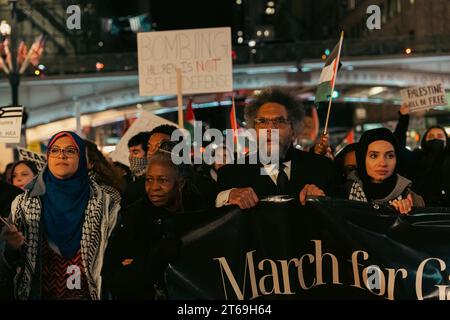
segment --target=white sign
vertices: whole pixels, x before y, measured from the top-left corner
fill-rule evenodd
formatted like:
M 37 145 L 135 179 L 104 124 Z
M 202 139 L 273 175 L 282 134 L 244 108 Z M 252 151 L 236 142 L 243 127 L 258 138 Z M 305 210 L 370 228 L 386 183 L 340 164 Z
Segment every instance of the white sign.
M 141 96 L 169 95 L 177 93 L 176 82 L 176 68 L 180 68 L 182 76 L 182 94 L 225 92 L 232 91 L 231 27 L 222 28 L 212 28 L 168 31 L 137 33 L 139 75 L 139 87 Z
M 46 155 L 33 152 L 33 151 L 19 147 L 16 147 L 18 151 L 20 160 L 28 160 L 33 162 L 36 166 L 39 171 L 41 171 L 45 166 L 47 162 Z
M 14 107 L 0 107 L 0 142 L 7 143 L 19 143 L 21 136 L 21 130 L 23 110 L 23 106 L 16 106 Z
M 447 99 L 444 85 L 442 82 L 424 86 L 400 90 L 401 95 L 404 103 L 408 104 L 410 108 L 410 112 L 413 112 L 421 110 L 427 110 L 437 106 L 447 106 Z
M 138 119 L 134 121 L 130 128 L 126 132 L 117 145 L 115 150 L 111 153 L 111 157 L 113 161 L 117 161 L 126 165 L 130 166 L 129 160 L 129 156 L 128 141 L 134 136 L 140 132 L 149 131 L 158 126 L 164 124 L 169 124 L 178 127 L 177 125 L 165 119 L 147 112 L 143 111 Z

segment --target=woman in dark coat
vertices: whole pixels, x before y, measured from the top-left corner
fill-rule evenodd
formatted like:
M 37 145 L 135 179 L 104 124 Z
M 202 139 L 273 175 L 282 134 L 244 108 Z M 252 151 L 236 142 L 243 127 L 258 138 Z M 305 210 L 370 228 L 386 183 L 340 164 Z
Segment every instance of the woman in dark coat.
M 411 151 L 406 146 L 406 135 L 409 124 L 409 107 L 405 104 L 401 106 L 399 113 L 400 115 L 398 123 L 394 133 L 399 143 L 399 161 L 400 163 L 399 172 L 413 182 L 412 190 L 423 196 L 427 206 L 446 206 L 450 205 L 450 167 L 450 149 L 448 145 L 448 135 L 443 127 L 436 125 L 428 128 L 423 135 L 421 142 L 421 147 Z
M 123 219 L 108 249 L 108 262 L 104 274 L 106 286 L 115 299 L 162 299 L 166 297 L 164 281 L 164 271 L 168 263 L 176 259 L 181 243 L 175 223 L 176 214 L 183 211 L 182 190 L 186 180 L 186 173 L 189 167 L 184 165 L 174 165 L 171 160 L 170 151 L 162 150 L 158 150 L 149 160 L 145 184 L 146 196 L 122 210 L 121 215 Z

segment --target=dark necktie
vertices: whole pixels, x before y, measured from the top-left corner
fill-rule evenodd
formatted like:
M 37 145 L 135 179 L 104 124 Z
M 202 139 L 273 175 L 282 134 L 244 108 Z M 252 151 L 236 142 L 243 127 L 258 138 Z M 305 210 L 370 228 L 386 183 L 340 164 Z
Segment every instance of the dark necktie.
M 277 187 L 277 194 L 280 195 L 284 195 L 288 194 L 288 186 L 289 180 L 287 175 L 283 168 L 287 167 L 282 163 L 280 163 L 279 167 L 279 171 L 277 177 L 277 183 L 276 181 Z

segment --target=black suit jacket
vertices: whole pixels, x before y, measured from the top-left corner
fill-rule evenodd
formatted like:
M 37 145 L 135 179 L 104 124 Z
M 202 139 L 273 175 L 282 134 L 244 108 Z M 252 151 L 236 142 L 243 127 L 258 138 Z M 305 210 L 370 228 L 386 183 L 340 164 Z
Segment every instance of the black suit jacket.
M 323 190 L 327 196 L 333 195 L 335 188 L 336 174 L 330 159 L 313 153 L 309 153 L 292 148 L 290 152 L 291 168 L 289 183 L 289 195 L 297 198 L 299 193 L 306 184 L 313 184 Z M 276 185 L 269 175 L 260 175 L 263 165 L 259 164 L 248 164 L 248 156 L 246 159 L 247 164 L 233 164 L 227 165 L 219 169 L 218 174 L 218 190 L 222 191 L 234 188 L 252 187 L 259 198 L 271 195 L 277 195 Z

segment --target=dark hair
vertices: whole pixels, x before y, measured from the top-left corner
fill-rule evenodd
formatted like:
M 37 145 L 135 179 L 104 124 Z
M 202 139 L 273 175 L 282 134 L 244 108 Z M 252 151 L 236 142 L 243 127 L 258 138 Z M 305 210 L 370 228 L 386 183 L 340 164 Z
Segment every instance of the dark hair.
M 345 177 L 345 173 L 344 162 L 346 155 L 351 152 L 355 152 L 355 156 L 356 155 L 357 143 L 353 143 L 347 145 L 343 148 L 337 153 L 336 154 L 334 160 L 333 160 L 335 168 L 341 178 Z
M 346 155 L 350 152 L 355 151 L 356 153 L 357 145 L 359 144 L 355 143 L 352 143 L 347 145 L 341 149 L 335 155 L 335 157 L 334 162 L 339 166 L 343 167 L 344 160 Z
M 278 87 L 271 87 L 263 90 L 260 93 L 255 95 L 250 98 L 245 108 L 244 112 L 244 116 L 247 123 L 247 127 L 254 128 L 254 120 L 259 109 L 263 105 L 270 102 L 277 103 L 284 106 L 288 114 L 288 119 L 292 122 L 292 126 L 296 133 L 299 133 L 304 114 L 303 106 L 298 102 L 294 96 L 283 89 Z
M 12 182 L 13 177 L 15 169 L 18 165 L 23 164 L 27 166 L 32 171 L 34 176 L 36 176 L 39 172 L 39 171 L 36 166 L 32 161 L 28 160 L 19 160 L 21 161 L 14 162 L 12 165 L 10 173 L 10 181 Z
M 150 137 L 150 132 L 146 131 L 145 132 L 141 132 L 132 137 L 128 142 L 128 148 L 141 145 L 143 150 L 144 150 L 145 154 L 147 153 L 147 144 Z
M 122 194 L 125 188 L 125 182 L 121 174 L 118 169 L 113 166 L 104 156 L 100 151 L 95 143 L 86 139 L 85 141 L 87 152 L 88 162 L 93 164 L 93 170 L 98 176 L 98 181 L 99 183 L 108 185 L 113 187 Z
M 163 124 L 156 127 L 149 132 L 149 140 L 153 134 L 159 133 L 168 135 L 170 138 L 172 134 L 177 128 L 175 126 L 167 124 Z M 147 141 L 148 143 L 148 140 Z

